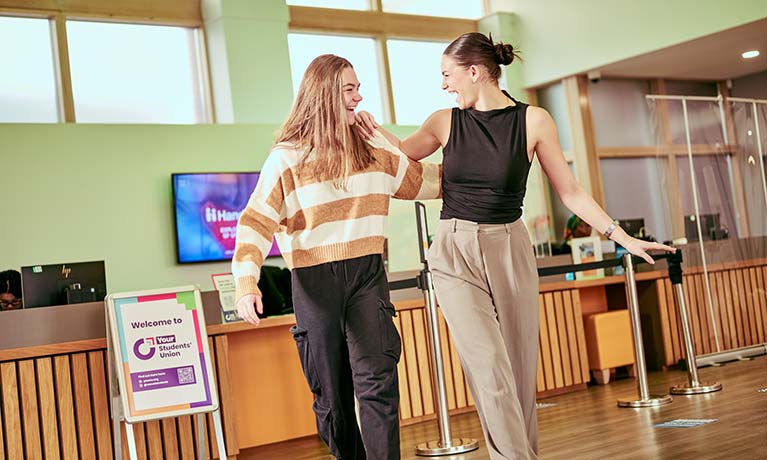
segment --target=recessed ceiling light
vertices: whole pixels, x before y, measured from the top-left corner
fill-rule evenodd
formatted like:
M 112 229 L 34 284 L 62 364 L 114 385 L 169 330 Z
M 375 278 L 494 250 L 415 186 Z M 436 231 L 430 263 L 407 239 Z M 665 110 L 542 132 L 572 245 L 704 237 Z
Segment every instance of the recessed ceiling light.
M 752 51 L 743 52 L 742 55 L 743 58 L 748 59 L 758 57 L 760 54 L 761 53 L 757 50 L 750 50 Z

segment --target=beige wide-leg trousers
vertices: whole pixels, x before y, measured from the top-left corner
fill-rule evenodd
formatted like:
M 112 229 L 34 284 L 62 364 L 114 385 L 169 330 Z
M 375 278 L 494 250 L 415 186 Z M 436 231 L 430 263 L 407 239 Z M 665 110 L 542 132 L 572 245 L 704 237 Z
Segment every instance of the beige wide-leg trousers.
M 435 239 L 429 251 L 428 262 L 433 275 L 437 298 L 457 349 L 474 398 L 491 460 L 524 459 L 537 459 L 537 424 L 535 404 L 539 325 L 538 278 L 533 251 L 526 228 L 521 220 L 508 224 L 480 224 L 456 219 L 440 220 Z

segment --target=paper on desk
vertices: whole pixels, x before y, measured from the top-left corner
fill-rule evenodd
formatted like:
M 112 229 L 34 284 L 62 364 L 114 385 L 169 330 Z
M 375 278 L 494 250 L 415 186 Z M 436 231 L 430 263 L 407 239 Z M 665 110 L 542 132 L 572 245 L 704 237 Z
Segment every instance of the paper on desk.
M 222 323 L 229 323 L 241 321 L 237 316 L 235 292 L 235 284 L 233 275 L 230 273 L 225 273 L 221 274 L 213 274 L 212 277 L 214 288 L 218 291 L 219 299 L 222 311 Z

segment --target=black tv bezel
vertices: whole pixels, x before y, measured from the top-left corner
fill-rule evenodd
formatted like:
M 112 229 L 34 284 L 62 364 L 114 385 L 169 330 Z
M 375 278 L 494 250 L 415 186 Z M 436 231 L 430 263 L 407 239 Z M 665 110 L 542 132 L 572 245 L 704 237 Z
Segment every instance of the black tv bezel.
M 171 203 L 173 219 L 173 230 L 175 246 L 176 263 L 180 265 L 191 265 L 220 262 L 231 261 L 231 258 L 212 259 L 189 261 L 180 261 L 179 241 L 176 202 L 175 176 L 206 175 L 246 174 L 259 174 L 259 180 L 261 171 L 217 171 L 209 172 L 181 172 L 171 173 L 171 183 L 172 199 Z M 266 256 L 265 258 L 281 257 L 281 253 L 279 256 Z

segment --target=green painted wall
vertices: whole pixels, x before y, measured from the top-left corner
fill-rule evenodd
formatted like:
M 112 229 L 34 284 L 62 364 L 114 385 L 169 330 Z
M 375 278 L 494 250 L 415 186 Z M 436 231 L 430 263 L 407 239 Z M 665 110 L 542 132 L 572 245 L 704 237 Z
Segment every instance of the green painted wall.
M 210 274 L 229 270 L 228 263 L 177 266 L 175 259 L 170 181 L 171 172 L 258 170 L 268 151 L 276 128 L 289 109 L 291 88 L 287 44 L 287 18 L 281 0 L 270 0 L 267 16 L 247 0 L 204 0 L 214 91 L 218 107 L 227 104 L 220 121 L 237 124 L 183 126 L 153 125 L 64 125 L 0 124 L 0 167 L 3 173 L 0 190 L 4 199 L 4 218 L 0 231 L 0 269 L 36 264 L 106 259 L 109 288 L 114 292 L 165 287 L 193 283 L 210 290 Z M 515 94 L 523 86 L 535 84 L 767 16 L 767 2 L 756 0 L 733 1 L 723 5 L 714 0 L 680 0 L 667 4 L 658 0 L 628 3 L 604 0 L 587 2 L 506 0 L 515 15 L 496 15 L 484 20 L 480 27 L 503 39 L 517 40 L 525 60 L 522 66 L 512 69 L 506 82 Z M 389 231 L 391 271 L 419 268 L 413 203 L 392 201 Z M 432 232 L 438 216 L 439 200 L 428 203 Z M 391 127 L 399 136 L 412 132 L 413 127 Z M 525 214 L 531 217 L 541 205 L 538 201 Z
M 94 260 L 106 260 L 109 291 L 116 292 L 198 284 L 205 290 L 213 289 L 209 274 L 229 271 L 229 263 L 176 265 L 170 175 L 174 172 L 240 171 L 259 170 L 270 148 L 277 125 L 209 125 L 187 126 L 147 125 L 74 125 L 0 124 L 0 156 L 4 178 L 0 183 L 6 218 L 0 226 L 0 270 L 25 265 Z M 413 204 L 393 202 L 390 226 L 390 270 L 419 269 Z M 432 219 L 436 219 L 439 201 L 429 203 Z M 399 135 L 407 135 L 411 128 L 391 127 Z
M 584 1 L 562 0 L 497 0 L 496 9 L 513 12 L 516 18 L 512 35 L 520 40 L 517 44 L 523 53 L 522 78 L 524 87 L 534 86 L 586 71 L 593 68 L 666 47 L 767 17 L 767 0 L 734 0 L 725 2 L 720 0 L 650 0 L 636 1 L 594 0 Z

